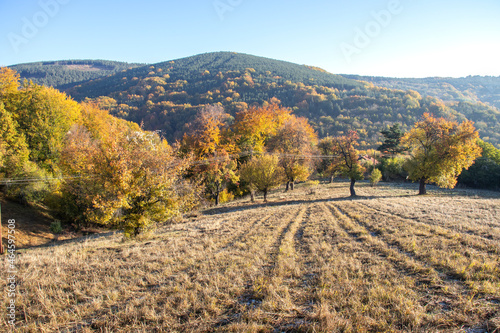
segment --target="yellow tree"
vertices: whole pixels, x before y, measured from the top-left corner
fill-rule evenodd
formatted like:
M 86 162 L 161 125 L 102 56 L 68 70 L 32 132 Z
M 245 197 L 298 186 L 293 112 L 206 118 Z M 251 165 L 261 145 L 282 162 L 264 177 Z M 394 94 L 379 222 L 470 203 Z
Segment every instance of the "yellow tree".
M 18 92 L 19 85 L 20 75 L 15 71 L 11 69 L 3 66 L 0 70 L 0 99 L 4 99 L 11 94 Z
M 66 216 L 81 222 L 92 222 L 120 228 L 129 236 L 135 236 L 155 223 L 163 222 L 189 208 L 194 201 L 191 197 L 196 193 L 182 180 L 182 175 L 190 161 L 177 158 L 177 152 L 155 133 L 139 131 L 127 130 L 127 124 L 113 121 L 108 126 L 109 134 L 96 138 L 83 126 L 74 126 L 68 134 L 62 156 L 63 170 L 71 177 L 63 183 L 63 191 L 66 200 L 65 204 Z
M 267 104 L 260 107 L 251 107 L 247 110 L 243 110 L 237 113 L 235 118 L 235 122 L 233 126 L 237 139 L 237 143 L 241 150 L 242 151 L 251 151 L 257 153 L 263 153 L 265 149 L 265 144 L 270 137 L 276 134 L 277 129 L 282 126 L 285 121 L 291 117 L 291 110 L 287 108 L 281 107 L 275 103 Z
M 16 122 L 12 117 L 10 113 L 5 110 L 3 102 L 0 101 L 0 150 L 2 151 L 2 155 L 0 158 L 0 177 L 14 177 L 21 174 L 27 161 L 28 163 L 29 152 L 24 135 L 18 132 L 18 126 Z
M 332 164 L 329 166 L 332 170 L 350 178 L 350 196 L 352 197 L 356 196 L 355 187 L 356 181 L 363 179 L 364 173 L 364 169 L 360 164 L 358 158 L 359 153 L 355 146 L 359 146 L 358 139 L 358 135 L 356 131 L 350 130 L 347 135 L 335 137 L 331 139 L 332 157 L 333 155 Z
M 275 135 L 270 138 L 268 142 L 268 146 L 269 150 L 280 155 L 280 164 L 283 169 L 287 179 L 286 190 L 290 189 L 293 190 L 295 181 L 304 180 L 308 178 L 311 172 L 312 161 L 311 157 L 314 147 L 317 142 L 317 136 L 313 129 L 308 122 L 306 118 L 290 116 L 277 130 Z
M 435 183 L 439 186 L 449 188 L 453 188 L 457 182 L 457 178 L 464 169 L 468 169 L 481 154 L 481 149 L 477 143 L 478 133 L 475 129 L 472 121 L 465 121 L 460 124 L 454 121 L 450 121 L 443 118 L 436 118 L 425 112 L 421 121 L 417 122 L 411 131 L 407 133 L 402 139 L 402 144 L 408 147 L 411 153 L 411 157 L 406 164 L 406 168 L 409 174 L 409 178 L 414 181 L 419 181 L 419 195 L 426 194 L 426 184 L 430 182 Z
M 68 130 L 80 119 L 81 106 L 65 94 L 55 89 L 41 86 L 28 84 L 21 89 L 19 93 L 19 102 L 16 106 L 16 110 L 13 114 L 15 119 L 19 125 L 20 130 L 25 135 L 30 151 L 30 160 L 36 163 L 51 172 L 55 172 L 63 142 L 64 137 Z
M 262 192 L 264 196 L 264 202 L 267 202 L 267 195 L 270 190 L 279 186 L 285 179 L 282 168 L 279 165 L 279 157 L 272 155 L 262 155 L 258 156 L 255 156 L 241 166 L 240 173 L 241 180 L 249 184 L 250 190 L 257 190 Z
M 229 183 L 238 181 L 238 177 L 236 173 L 237 164 L 231 156 L 237 152 L 236 146 L 234 144 L 232 138 L 232 133 L 227 125 L 227 120 L 229 116 L 220 105 L 208 106 L 201 110 L 195 122 L 192 124 L 189 132 L 185 134 L 181 143 L 181 150 L 185 156 L 192 154 L 197 161 L 194 168 L 192 168 L 191 173 L 194 177 L 201 177 L 206 189 L 207 194 L 215 200 L 215 204 L 219 205 L 219 198 L 220 194 Z

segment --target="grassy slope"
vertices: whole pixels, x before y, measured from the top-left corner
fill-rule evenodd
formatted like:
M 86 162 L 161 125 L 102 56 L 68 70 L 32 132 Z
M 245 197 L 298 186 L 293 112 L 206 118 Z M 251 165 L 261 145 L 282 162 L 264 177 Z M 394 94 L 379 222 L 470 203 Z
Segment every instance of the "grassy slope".
M 45 206 L 27 206 L 5 199 L 3 194 L 0 192 L 0 200 L 2 216 L 2 237 L 4 248 L 7 244 L 7 231 L 8 233 L 7 222 L 10 219 L 14 219 L 16 223 L 16 248 L 27 248 L 37 246 L 43 246 L 51 244 L 56 241 L 68 240 L 80 237 L 87 234 L 96 233 L 102 233 L 108 231 L 101 228 L 91 228 L 83 229 L 77 232 L 69 226 L 63 226 L 64 228 L 60 234 L 55 234 L 51 231 L 50 226 L 54 219 L 50 211 Z
M 313 188 L 300 188 L 290 195 L 274 191 L 267 205 L 242 200 L 206 211 L 179 224 L 162 227 L 146 240 L 125 242 L 117 235 L 45 248 L 23 250 L 19 255 L 18 332 L 44 332 L 61 330 L 89 332 L 94 331 L 264 331 L 374 331 L 455 332 L 483 328 L 491 332 L 500 327 L 500 204 L 498 193 L 484 192 L 431 190 L 429 196 L 415 196 L 416 186 L 382 186 L 372 189 L 365 183 L 359 185 L 357 200 L 346 199 L 348 188 L 345 182 Z M 2 272 L 0 286 L 3 290 L 6 279 Z

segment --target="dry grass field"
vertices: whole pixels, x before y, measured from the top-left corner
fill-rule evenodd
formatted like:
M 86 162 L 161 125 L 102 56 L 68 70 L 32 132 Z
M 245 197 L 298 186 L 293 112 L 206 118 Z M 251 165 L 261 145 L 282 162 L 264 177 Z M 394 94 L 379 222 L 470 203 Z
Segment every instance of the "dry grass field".
M 26 249 L 18 252 L 17 332 L 23 332 L 310 332 L 500 332 L 500 197 L 499 193 L 461 190 L 438 190 L 431 187 L 428 196 L 416 196 L 416 185 L 381 185 L 372 189 L 365 183 L 357 184 L 359 198 L 348 199 L 348 183 L 334 183 L 313 188 L 300 186 L 292 193 L 272 192 L 269 204 L 240 200 L 205 211 L 180 223 L 159 228 L 147 237 L 136 241 L 124 241 L 120 234 L 77 241 L 49 247 Z M 5 290 L 6 277 L 3 269 L 0 284 L 0 289 Z M 7 327 L 6 316 L 2 314 L 0 332 Z

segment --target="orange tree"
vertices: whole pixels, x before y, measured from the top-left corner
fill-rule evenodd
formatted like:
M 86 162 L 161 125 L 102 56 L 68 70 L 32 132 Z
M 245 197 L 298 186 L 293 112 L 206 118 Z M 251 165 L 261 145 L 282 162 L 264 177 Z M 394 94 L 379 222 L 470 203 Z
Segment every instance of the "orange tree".
M 402 140 L 402 144 L 409 148 L 411 157 L 406 164 L 406 168 L 409 174 L 409 178 L 414 181 L 419 181 L 419 195 L 426 194 L 426 184 L 432 182 L 442 187 L 453 188 L 457 182 L 457 178 L 464 169 L 468 169 L 481 154 L 481 149 L 477 143 L 478 133 L 475 129 L 472 121 L 465 121 L 460 124 L 454 121 L 450 121 L 443 118 L 436 118 L 425 112 L 421 121 L 417 122 L 411 131 L 405 134 Z
M 283 169 L 286 179 L 286 190 L 293 190 L 295 181 L 304 180 L 308 178 L 311 173 L 312 163 L 312 156 L 317 140 L 317 136 L 313 129 L 308 122 L 306 118 L 291 116 L 276 130 L 276 134 L 269 139 L 268 144 L 268 149 L 274 153 L 280 155 L 280 165 Z

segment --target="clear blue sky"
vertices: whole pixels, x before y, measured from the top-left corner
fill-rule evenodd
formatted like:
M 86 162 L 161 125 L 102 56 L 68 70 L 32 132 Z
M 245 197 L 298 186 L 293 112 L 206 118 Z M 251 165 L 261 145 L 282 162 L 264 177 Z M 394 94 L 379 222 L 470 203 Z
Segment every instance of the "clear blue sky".
M 14 1 L 0 0 L 0 66 L 36 61 L 78 59 L 100 59 L 147 63 L 154 63 L 212 51 L 234 51 L 321 67 L 334 73 L 405 77 L 487 75 L 500 76 L 500 0 L 494 0 L 370 0 L 273 1 L 255 0 L 184 0 L 168 1 L 146 0 L 137 1 L 123 0 L 30 0 Z

